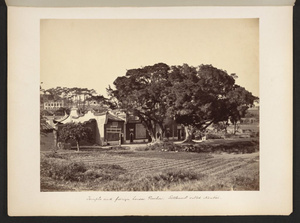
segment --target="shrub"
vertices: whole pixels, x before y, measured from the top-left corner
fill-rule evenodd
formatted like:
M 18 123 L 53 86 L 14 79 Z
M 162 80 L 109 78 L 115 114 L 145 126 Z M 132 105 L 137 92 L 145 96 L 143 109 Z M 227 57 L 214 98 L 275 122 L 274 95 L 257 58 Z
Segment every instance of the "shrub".
M 251 138 L 258 137 L 259 137 L 259 132 L 251 132 L 250 135 Z
M 166 152 L 164 151 L 186 152 L 198 152 L 196 153 L 205 152 L 213 152 L 242 153 L 250 153 L 255 152 L 259 150 L 259 142 L 258 140 L 246 141 L 233 141 L 235 140 L 225 142 L 222 140 L 223 141 L 218 144 L 219 143 L 209 143 L 187 144 L 175 144 L 171 142 L 166 142 L 158 143 L 151 145 L 151 144 L 144 147 L 138 148 L 138 150 L 144 150 L 142 151 L 152 150 L 156 150 Z
M 227 133 L 225 133 L 224 136 L 224 138 L 238 138 L 238 136 L 233 134 Z
M 220 134 L 217 134 L 209 133 L 207 134 L 206 135 L 206 139 L 222 139 L 225 137 Z
M 110 149 L 113 150 L 127 150 L 131 148 L 128 146 L 122 146 L 118 145 L 116 146 L 111 146 Z
M 145 147 L 144 150 L 151 150 L 168 151 L 179 151 L 181 150 L 181 146 L 178 145 L 173 143 L 174 142 L 162 142 L 160 143 L 150 144 Z
M 196 153 L 205 152 L 212 152 L 216 153 L 220 152 L 235 153 L 251 153 L 255 152 L 259 150 L 259 141 L 257 140 L 254 140 L 250 141 L 235 141 L 217 144 L 207 144 L 203 143 L 197 144 L 181 145 L 181 147 L 180 151 L 191 152 L 198 152 Z
M 202 137 L 206 136 L 204 135 L 206 134 L 200 131 L 198 131 L 196 130 L 194 134 L 195 139 L 198 140 L 202 139 Z
M 188 151 L 193 152 L 218 152 L 237 153 L 251 153 L 259 150 L 259 142 L 255 140 L 251 140 L 253 141 L 233 141 L 228 143 L 212 144 L 202 144 L 190 145 L 193 147 Z

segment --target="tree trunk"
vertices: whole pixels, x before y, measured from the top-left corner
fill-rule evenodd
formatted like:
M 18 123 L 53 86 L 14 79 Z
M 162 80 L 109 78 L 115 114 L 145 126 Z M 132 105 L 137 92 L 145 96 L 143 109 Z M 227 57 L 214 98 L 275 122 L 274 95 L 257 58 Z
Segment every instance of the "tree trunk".
M 157 137 L 156 132 L 152 132 L 148 131 L 151 138 L 151 140 L 150 144 L 152 144 L 161 143 L 163 141 L 159 138 L 161 137 Z
M 159 143 L 161 142 L 161 138 L 157 133 L 159 132 L 161 135 L 161 133 L 162 132 L 157 131 L 157 123 L 152 120 L 150 121 L 144 120 L 146 119 L 141 118 L 143 121 L 144 126 L 146 129 L 148 133 L 151 138 L 151 140 L 150 144 L 154 144 Z
M 79 141 L 76 141 L 77 147 L 77 152 L 81 151 L 80 150 Z
M 228 121 L 226 121 L 224 125 L 225 134 L 229 133 L 227 131 L 228 124 Z
M 162 142 L 164 137 L 165 131 L 165 126 L 164 128 L 163 123 L 159 123 L 159 130 L 158 131 L 160 135 L 160 139 Z
M 195 127 L 189 126 L 184 126 L 185 132 L 186 133 L 185 140 L 181 143 L 194 143 L 192 139 L 193 134 L 195 129 L 193 128 Z
M 237 128 L 237 124 L 238 123 L 234 122 L 234 131 L 233 133 L 235 136 Z

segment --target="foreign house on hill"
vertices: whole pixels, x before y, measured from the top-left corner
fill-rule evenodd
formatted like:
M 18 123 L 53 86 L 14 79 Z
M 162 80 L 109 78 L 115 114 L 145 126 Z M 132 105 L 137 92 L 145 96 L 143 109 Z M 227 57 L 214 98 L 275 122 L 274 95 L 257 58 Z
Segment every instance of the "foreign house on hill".
M 56 110 L 62 107 L 64 107 L 64 100 L 60 100 L 56 101 L 52 100 L 50 101 L 44 102 L 44 104 L 43 108 L 46 110 Z
M 95 145 L 105 146 L 106 145 L 115 145 L 127 143 L 141 143 L 149 141 L 149 135 L 147 131 L 137 116 L 127 115 L 121 112 L 106 111 L 100 113 L 90 110 L 85 114 L 78 114 L 77 108 L 72 108 L 70 114 L 70 115 L 65 114 L 65 116 L 59 119 L 49 119 L 48 122 L 54 129 L 62 129 L 64 124 L 73 122 L 76 123 L 86 123 L 86 125 L 92 129 L 94 141 L 92 144 Z M 164 137 L 171 139 L 181 139 L 182 135 L 182 130 L 181 126 L 177 126 L 177 124 L 173 123 L 166 127 L 166 132 Z

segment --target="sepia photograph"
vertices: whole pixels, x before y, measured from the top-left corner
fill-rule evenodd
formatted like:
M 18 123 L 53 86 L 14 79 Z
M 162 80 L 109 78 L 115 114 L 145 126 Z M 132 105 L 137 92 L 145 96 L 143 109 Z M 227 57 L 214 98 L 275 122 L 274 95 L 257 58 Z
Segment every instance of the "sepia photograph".
M 123 191 L 260 191 L 259 77 L 259 18 L 244 18 L 242 19 L 40 19 L 40 192 Z
M 292 23 L 293 7 L 279 6 L 227 7 L 79 7 L 63 8 L 9 7 L 8 20 L 8 129 L 7 169 L 8 216 L 198 216 L 259 215 L 289 215 L 293 210 L 293 108 L 293 54 Z

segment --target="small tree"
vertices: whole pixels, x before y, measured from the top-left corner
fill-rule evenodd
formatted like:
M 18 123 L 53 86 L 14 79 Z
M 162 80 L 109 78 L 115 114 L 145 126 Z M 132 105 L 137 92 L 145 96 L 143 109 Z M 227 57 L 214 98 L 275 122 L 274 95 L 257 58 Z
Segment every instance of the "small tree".
M 65 142 L 71 139 L 75 140 L 77 145 L 77 151 L 81 150 L 80 149 L 79 141 L 80 142 L 82 140 L 90 140 L 92 136 L 92 132 L 91 128 L 87 127 L 85 127 L 85 123 L 68 123 L 64 125 L 64 126 L 59 132 L 59 139 Z
M 234 129 L 233 134 L 235 134 L 237 130 L 238 126 L 238 122 L 245 116 L 249 107 L 253 106 L 254 102 L 258 102 L 258 97 L 252 95 L 252 93 L 248 91 L 244 88 L 238 85 L 235 85 L 232 90 L 228 93 L 227 97 L 228 97 L 227 107 L 226 111 L 228 112 L 229 118 L 231 122 L 234 126 Z

